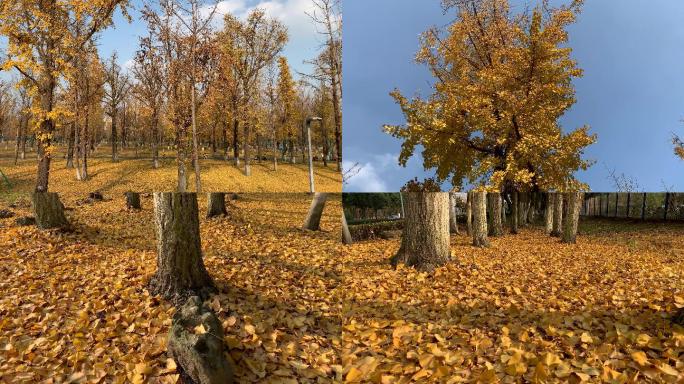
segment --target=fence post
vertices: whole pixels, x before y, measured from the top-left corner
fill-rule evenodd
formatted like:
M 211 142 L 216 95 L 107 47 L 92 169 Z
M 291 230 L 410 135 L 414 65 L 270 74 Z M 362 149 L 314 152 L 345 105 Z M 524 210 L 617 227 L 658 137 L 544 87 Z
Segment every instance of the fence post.
M 669 201 L 670 193 L 668 192 L 666 192 L 665 197 L 665 205 L 664 216 L 664 220 L 667 220 L 667 214 L 669 207 Z
M 630 212 L 631 197 L 631 193 L 629 192 L 628 191 L 627 198 L 626 216 L 626 218 L 629 218 Z
M 647 194 L 644 192 L 643 194 L 642 209 L 641 219 L 644 220 L 645 220 L 646 198 Z

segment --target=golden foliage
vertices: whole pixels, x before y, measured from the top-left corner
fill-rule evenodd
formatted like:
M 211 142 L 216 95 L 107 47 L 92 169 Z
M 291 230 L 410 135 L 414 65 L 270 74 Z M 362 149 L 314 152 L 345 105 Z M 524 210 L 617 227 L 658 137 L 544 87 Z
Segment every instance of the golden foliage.
M 566 245 L 548 237 L 539 229 L 525 229 L 518 235 L 491 239 L 491 248 L 472 248 L 470 237 L 456 235 L 452 237 L 452 255 L 456 261 L 430 275 L 400 266 L 396 271 L 390 268 L 388 260 L 399 247 L 400 240 L 380 240 L 355 244 L 345 249 L 342 258 L 345 297 L 343 313 L 342 354 L 343 372 L 346 382 L 402 383 L 515 382 L 676 382 L 684 379 L 684 328 L 674 325 L 670 318 L 684 303 L 684 291 L 681 284 L 684 278 L 684 226 L 677 224 L 614 224 L 607 222 L 583 223 L 577 245 Z
M 76 205 L 81 196 L 65 195 L 63 199 L 75 228 L 74 233 L 54 233 L 38 231 L 35 227 L 16 227 L 12 219 L 0 220 L 0 242 L 3 250 L 0 257 L 0 382 L 20 382 L 50 380 L 57 382 L 177 382 L 176 364 L 167 358 L 165 344 L 173 309 L 169 304 L 146 293 L 145 284 L 156 268 L 156 252 L 151 197 L 143 195 L 142 212 L 125 211 L 123 198 L 87 205 Z M 228 217 L 201 221 L 202 244 L 205 264 L 221 292 L 207 301 L 222 322 L 238 382 L 302 383 L 311 382 L 331 382 L 341 371 L 337 349 L 341 332 L 338 305 L 331 299 L 341 277 L 336 269 L 338 263 L 341 202 L 339 197 L 329 198 L 322 220 L 322 232 L 306 232 L 299 229 L 306 215 L 310 197 L 304 194 L 252 194 L 231 202 Z M 19 214 L 28 214 L 28 204 L 20 202 Z M 201 196 L 200 211 L 205 212 L 206 200 Z

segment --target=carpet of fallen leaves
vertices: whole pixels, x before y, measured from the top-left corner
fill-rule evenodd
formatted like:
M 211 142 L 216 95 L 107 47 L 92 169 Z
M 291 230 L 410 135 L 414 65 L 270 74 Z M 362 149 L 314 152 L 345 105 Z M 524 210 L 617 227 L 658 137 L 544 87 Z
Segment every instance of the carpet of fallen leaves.
M 40 231 L 33 227 L 17 227 L 13 219 L 0 219 L 0 376 L 0 382 L 177 382 L 178 376 L 174 362 L 166 356 L 166 338 L 174 309 L 164 301 L 149 295 L 144 285 L 156 268 L 156 257 L 151 196 L 143 195 L 143 210 L 137 213 L 125 210 L 122 196 L 108 201 L 79 205 L 80 195 L 61 196 L 74 227 L 73 233 Z M 303 194 L 241 194 L 237 200 L 230 201 L 228 217 L 200 220 L 205 265 L 221 291 L 206 301 L 218 314 L 222 322 L 238 382 L 291 383 L 324 383 L 342 380 L 342 368 L 339 356 L 341 329 L 340 307 L 333 298 L 341 280 L 339 269 L 341 200 L 337 194 L 329 197 L 319 233 L 300 230 L 310 202 L 310 196 Z M 19 215 L 29 214 L 29 204 L 21 197 L 12 210 Z M 206 199 L 200 198 L 200 214 L 205 213 Z M 9 202 L 0 200 L 0 208 L 7 208 Z
M 669 316 L 684 305 L 684 224 L 631 224 L 591 221 L 582 225 L 577 245 L 566 245 L 534 228 L 525 229 L 521 234 L 494 239 L 489 249 L 474 249 L 465 235 L 452 235 L 452 254 L 457 261 L 430 275 L 400 266 L 397 270 L 391 269 L 387 261 L 399 247 L 399 239 L 362 242 L 346 248 L 341 256 L 346 298 L 343 307 L 342 363 L 345 382 L 389 383 L 428 382 L 440 383 L 477 382 L 684 382 L 684 329 L 672 324 Z
M 150 159 L 136 159 L 134 151 L 127 149 L 121 154 L 122 158 L 118 163 L 112 163 L 106 148 L 101 148 L 94 158 L 88 159 L 89 171 L 89 179 L 84 182 L 76 180 L 74 169 L 68 169 L 61 150 L 57 152 L 53 159 L 50 174 L 50 190 L 54 192 L 73 194 L 85 191 L 98 191 L 109 194 L 119 194 L 129 191 L 165 191 L 176 190 L 177 182 L 177 168 L 172 152 L 166 151 L 158 169 L 152 169 Z M 245 176 L 240 168 L 235 167 L 232 162 L 218 159 L 206 158 L 200 160 L 203 191 L 273 192 L 309 192 L 308 164 L 302 164 L 299 158 L 297 164 L 278 163 L 278 171 L 273 171 L 271 161 L 252 162 L 252 176 Z M 0 169 L 9 179 L 13 186 L 11 191 L 29 193 L 35 188 L 36 162 L 34 153 L 27 154 L 27 158 L 14 165 L 14 153 L 3 146 L 0 150 Z M 324 167 L 322 163 L 316 162 L 314 168 L 314 179 L 316 190 L 323 192 L 342 192 L 342 177 L 333 162 Z M 188 189 L 194 190 L 194 173 L 188 168 Z M 0 178 L 0 192 L 8 190 L 4 180 Z

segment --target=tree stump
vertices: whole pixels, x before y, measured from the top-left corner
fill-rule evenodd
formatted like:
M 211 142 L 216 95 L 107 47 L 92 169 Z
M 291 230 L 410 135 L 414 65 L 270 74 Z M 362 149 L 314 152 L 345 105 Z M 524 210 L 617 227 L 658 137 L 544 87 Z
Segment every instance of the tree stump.
M 560 237 L 562 233 L 563 215 L 563 206 L 564 198 L 562 193 L 555 193 L 554 196 L 553 221 L 552 231 L 551 232 L 551 236 L 556 237 Z
M 450 246 L 449 221 L 449 198 L 447 192 L 406 192 L 405 207 L 406 216 L 403 229 L 400 249 L 390 262 L 394 266 L 401 262 L 422 271 L 430 272 L 450 261 L 451 257 Z
M 131 209 L 140 210 L 141 208 L 140 194 L 138 193 L 129 191 L 125 193 L 126 203 L 126 205 L 127 209 Z
M 488 236 L 497 237 L 504 235 L 502 220 L 501 218 L 502 206 L 501 194 L 497 192 L 492 192 L 487 195 L 489 210 L 490 214 L 489 219 L 490 224 Z
M 343 212 L 342 217 L 342 243 L 346 245 L 349 245 L 353 243 L 352 238 L 347 222 L 345 214 Z
M 546 198 L 546 204 L 544 213 L 545 227 L 545 234 L 550 235 L 553 230 L 554 207 L 555 201 L 555 193 L 546 193 L 547 200 Z
M 320 222 L 327 198 L 327 193 L 322 193 L 316 192 L 313 199 L 311 204 L 306 218 L 303 225 L 303 229 L 308 230 L 316 231 L 320 229 Z
M 456 195 L 452 191 L 449 195 L 449 216 L 450 232 L 455 234 L 459 234 L 458 222 L 457 218 L 456 205 Z
M 473 245 L 477 247 L 489 247 L 489 241 L 487 235 L 487 213 L 486 200 L 487 192 L 473 192 L 472 205 L 473 203 Z
M 177 363 L 179 370 L 189 376 L 196 384 L 220 384 L 233 382 L 233 369 L 224 355 L 226 349 L 223 339 L 223 328 L 217 316 L 211 311 L 205 308 L 198 296 L 192 296 L 185 303 L 174 315 L 167 343 L 168 352 Z
M 572 244 L 576 243 L 576 240 L 578 224 L 582 198 L 582 192 L 571 192 L 569 193 L 565 193 L 565 199 L 567 203 L 566 216 L 565 214 L 563 227 L 562 242 Z
M 208 203 L 207 210 L 207 218 L 210 218 L 218 216 L 227 215 L 227 211 L 225 201 L 225 193 L 221 193 L 211 192 L 213 193 L 208 193 L 207 198 Z
M 150 281 L 148 287 L 151 293 L 161 296 L 175 303 L 181 302 L 187 297 L 197 295 L 204 298 L 215 291 L 214 284 L 203 263 L 201 249 L 197 198 L 195 193 L 159 193 L 154 193 L 154 210 L 158 244 L 157 271 Z
M 43 229 L 63 228 L 68 226 L 68 222 L 64 213 L 64 208 L 57 193 L 51 192 L 35 192 L 32 196 L 32 205 L 37 227 Z

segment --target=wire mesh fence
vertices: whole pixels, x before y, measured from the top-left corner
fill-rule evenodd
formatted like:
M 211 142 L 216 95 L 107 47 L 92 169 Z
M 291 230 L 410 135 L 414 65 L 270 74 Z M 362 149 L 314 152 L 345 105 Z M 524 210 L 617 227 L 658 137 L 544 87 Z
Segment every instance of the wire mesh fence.
M 628 218 L 646 220 L 684 220 L 684 193 L 665 192 L 659 193 L 587 193 L 581 211 L 581 215 L 589 217 Z

